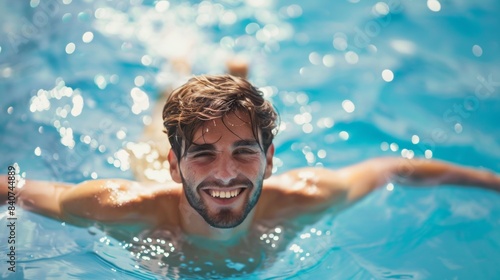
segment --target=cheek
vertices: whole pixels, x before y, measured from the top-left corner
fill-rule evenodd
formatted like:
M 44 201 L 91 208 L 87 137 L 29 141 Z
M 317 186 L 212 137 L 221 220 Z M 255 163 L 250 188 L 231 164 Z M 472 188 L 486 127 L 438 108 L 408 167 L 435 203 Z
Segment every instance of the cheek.
M 207 172 L 207 170 L 209 171 L 210 166 L 197 163 L 193 163 L 191 162 L 188 164 L 184 164 L 181 169 L 183 173 L 185 176 L 186 178 L 189 174 L 190 178 L 192 178 L 198 176 L 202 176 L 204 172 Z
M 185 181 L 189 184 L 192 184 L 193 180 L 194 181 L 196 174 L 191 166 L 189 166 L 189 167 L 184 164 L 181 164 L 180 168 L 184 181 Z
M 246 171 L 250 176 L 250 174 L 254 177 L 260 177 L 264 174 L 266 169 L 266 165 L 261 161 L 255 163 L 246 165 L 242 165 L 242 169 Z
M 192 187 L 196 187 L 198 185 L 204 180 L 209 177 L 211 173 L 213 173 L 212 167 L 209 165 L 203 165 L 191 162 L 188 164 L 183 164 L 181 165 L 181 169 L 184 181 L 190 186 Z

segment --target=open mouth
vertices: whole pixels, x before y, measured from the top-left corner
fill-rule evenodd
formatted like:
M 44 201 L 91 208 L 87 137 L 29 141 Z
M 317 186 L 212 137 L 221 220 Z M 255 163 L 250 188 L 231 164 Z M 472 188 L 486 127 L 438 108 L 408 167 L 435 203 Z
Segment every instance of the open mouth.
M 206 188 L 208 189 L 203 189 L 203 193 L 204 192 L 215 202 L 219 204 L 226 205 L 231 203 L 235 201 L 245 192 L 246 188 L 240 188 L 222 189 L 218 188 L 216 189 Z

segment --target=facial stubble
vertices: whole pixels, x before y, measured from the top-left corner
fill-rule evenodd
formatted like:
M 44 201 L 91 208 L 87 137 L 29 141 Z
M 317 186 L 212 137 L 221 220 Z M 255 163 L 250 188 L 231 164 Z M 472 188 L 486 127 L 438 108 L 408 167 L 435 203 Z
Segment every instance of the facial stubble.
M 223 187 L 230 187 L 233 185 L 246 185 L 245 192 L 250 192 L 254 191 L 250 198 L 246 197 L 245 196 L 244 207 L 240 214 L 234 212 L 239 210 L 228 207 L 220 207 L 217 213 L 209 213 L 208 207 L 203 201 L 199 193 L 204 191 L 200 189 L 204 186 L 204 181 L 194 188 L 186 181 L 181 171 L 180 174 L 183 185 L 184 192 L 187 200 L 191 207 L 197 211 L 210 226 L 217 228 L 232 228 L 237 226 L 243 222 L 257 203 L 262 191 L 263 183 L 263 176 L 257 181 L 255 185 L 247 178 L 242 178 L 232 182 L 226 186 L 218 186 Z M 210 185 L 214 185 L 213 181 Z

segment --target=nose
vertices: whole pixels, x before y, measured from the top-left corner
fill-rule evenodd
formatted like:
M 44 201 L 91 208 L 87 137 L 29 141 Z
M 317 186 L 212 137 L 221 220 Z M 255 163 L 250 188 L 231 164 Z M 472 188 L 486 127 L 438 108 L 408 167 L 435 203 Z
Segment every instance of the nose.
M 216 162 L 214 162 L 215 167 L 213 171 L 213 175 L 215 179 L 222 181 L 224 184 L 228 184 L 231 180 L 237 177 L 237 170 L 236 163 L 232 161 L 229 157 L 219 157 Z

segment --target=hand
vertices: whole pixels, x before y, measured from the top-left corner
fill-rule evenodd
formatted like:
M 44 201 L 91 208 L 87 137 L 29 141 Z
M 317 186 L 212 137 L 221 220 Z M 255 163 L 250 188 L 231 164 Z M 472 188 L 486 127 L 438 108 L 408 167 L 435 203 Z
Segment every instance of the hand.
M 487 188 L 500 192 L 500 175 L 494 173 L 489 171 L 480 171 L 478 172 L 483 172 L 482 177 L 483 187 Z
M 11 180 L 13 175 L 0 175 L 0 205 L 2 205 L 6 203 L 9 199 L 13 199 L 16 195 L 18 191 L 16 185 L 17 187 L 17 177 L 16 179 L 14 187 L 12 187 L 9 183 L 9 177 L 12 177 L 10 178 Z

